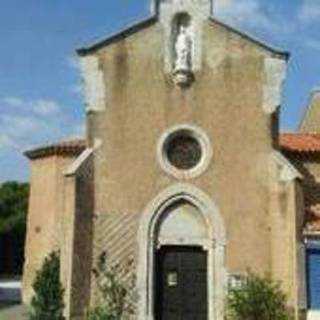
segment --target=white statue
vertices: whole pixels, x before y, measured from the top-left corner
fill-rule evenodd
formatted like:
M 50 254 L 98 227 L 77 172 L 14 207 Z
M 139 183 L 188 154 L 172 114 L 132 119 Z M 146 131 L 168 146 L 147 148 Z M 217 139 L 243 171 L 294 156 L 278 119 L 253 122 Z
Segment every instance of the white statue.
M 192 60 L 192 41 L 191 37 L 188 33 L 188 30 L 186 26 L 181 24 L 179 27 L 178 33 L 176 38 L 175 49 L 176 58 L 175 65 L 175 71 L 189 71 L 191 70 Z

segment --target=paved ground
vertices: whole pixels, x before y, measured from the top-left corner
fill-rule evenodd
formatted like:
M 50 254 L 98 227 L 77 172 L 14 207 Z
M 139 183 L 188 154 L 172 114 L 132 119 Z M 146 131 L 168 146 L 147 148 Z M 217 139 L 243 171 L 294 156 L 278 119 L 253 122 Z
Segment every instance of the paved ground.
M 8 279 L 8 280 L 2 279 L 0 282 L 0 320 L 27 320 L 26 313 L 26 308 L 21 305 L 21 282 L 17 280 L 12 280 Z

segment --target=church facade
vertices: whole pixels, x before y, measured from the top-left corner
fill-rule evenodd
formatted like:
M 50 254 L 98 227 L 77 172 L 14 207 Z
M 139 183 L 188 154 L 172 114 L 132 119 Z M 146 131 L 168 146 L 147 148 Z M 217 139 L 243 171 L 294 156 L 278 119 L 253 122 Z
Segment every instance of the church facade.
M 59 249 L 61 256 L 61 277 L 65 290 L 67 319 L 82 319 L 87 306 L 99 303 L 97 287 L 92 271 L 102 254 L 115 264 L 133 261 L 132 271 L 136 277 L 138 298 L 136 316 L 138 320 L 175 319 L 224 320 L 226 290 L 229 285 L 235 285 L 245 277 L 249 270 L 261 274 L 270 273 L 275 280 L 280 280 L 297 319 L 320 319 L 320 295 L 316 281 L 320 279 L 319 218 L 320 136 L 317 131 L 320 124 L 320 94 L 314 93 L 300 133 L 280 135 L 278 130 L 282 87 L 285 77 L 289 54 L 274 48 L 228 26 L 212 17 L 212 0 L 154 0 L 150 17 L 104 40 L 77 50 L 82 65 L 86 100 L 86 140 L 68 141 L 44 146 L 25 152 L 31 160 L 31 190 L 24 276 L 24 300 L 27 304 L 32 295 L 31 283 L 45 256 L 52 250 Z

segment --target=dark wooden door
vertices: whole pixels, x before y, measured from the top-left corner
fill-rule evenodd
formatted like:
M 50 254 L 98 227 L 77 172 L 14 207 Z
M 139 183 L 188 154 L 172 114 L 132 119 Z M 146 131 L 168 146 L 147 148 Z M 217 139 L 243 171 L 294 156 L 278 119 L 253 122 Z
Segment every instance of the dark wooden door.
M 156 286 L 155 311 L 157 320 L 207 320 L 207 303 L 207 253 L 198 247 L 167 246 L 162 248 L 157 252 L 156 263 Z

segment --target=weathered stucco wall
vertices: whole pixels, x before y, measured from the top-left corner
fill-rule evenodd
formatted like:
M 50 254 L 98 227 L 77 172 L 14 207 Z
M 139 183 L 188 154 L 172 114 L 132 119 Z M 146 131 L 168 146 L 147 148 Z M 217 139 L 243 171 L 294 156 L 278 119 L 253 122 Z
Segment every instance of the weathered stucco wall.
M 140 215 L 148 203 L 162 190 L 179 181 L 161 170 L 157 157 L 157 145 L 162 134 L 173 126 L 181 124 L 190 124 L 202 128 L 212 142 L 213 156 L 208 169 L 198 177 L 187 181 L 207 193 L 218 207 L 223 218 L 227 231 L 226 265 L 229 272 L 245 272 L 248 267 L 257 272 L 271 271 L 271 257 L 269 203 L 268 167 L 267 162 L 272 149 L 275 125 L 273 121 L 277 118 L 264 111 L 264 85 L 268 78 L 265 72 L 265 59 L 272 57 L 271 53 L 216 23 L 208 22 L 203 30 L 202 67 L 195 75 L 195 81 L 190 88 L 183 90 L 173 85 L 170 74 L 165 73 L 164 63 L 163 32 L 159 23 L 99 50 L 96 54 L 99 69 L 103 74 L 106 93 L 104 105 L 99 104 L 99 109 L 88 113 L 88 134 L 92 145 L 99 139 L 102 143 L 95 161 L 95 213 L 94 246 L 95 258 L 106 250 L 111 260 L 125 259 L 135 254 L 137 235 L 137 225 Z
M 281 282 L 283 288 L 288 296 L 288 302 L 295 312 L 297 318 L 300 310 L 306 307 L 297 303 L 305 293 L 301 285 L 301 280 L 305 277 L 304 270 L 301 268 L 304 263 L 301 250 L 303 247 L 303 241 L 302 234 L 304 222 L 304 201 L 303 197 L 302 184 L 300 180 L 284 179 L 281 175 L 281 168 L 272 171 L 277 175 L 271 175 L 270 184 L 270 221 L 271 239 L 270 243 L 272 256 L 270 273 L 273 275 L 274 279 Z
M 72 212 L 70 224 L 65 233 L 69 233 L 69 241 L 65 243 L 66 257 L 66 267 L 65 271 L 68 271 L 65 282 L 67 283 L 66 290 L 67 293 L 66 302 L 67 307 L 66 314 L 67 319 L 83 319 L 89 303 L 91 283 L 92 261 L 92 225 L 94 218 L 93 214 L 94 210 L 93 208 L 94 204 L 93 167 L 92 168 L 93 161 L 92 154 L 82 162 L 80 167 L 70 176 L 66 177 L 65 184 L 66 190 L 70 190 L 65 202 L 65 208 L 66 216 Z
M 53 251 L 60 249 L 62 244 L 66 240 L 63 233 L 64 219 L 64 180 L 63 171 L 74 159 L 74 157 L 53 156 L 35 159 L 31 161 L 31 175 L 30 186 L 31 184 L 27 228 L 27 235 L 25 249 L 25 259 L 23 279 L 23 300 L 26 304 L 30 303 L 33 293 L 32 286 L 36 273 L 41 267 L 45 257 Z

